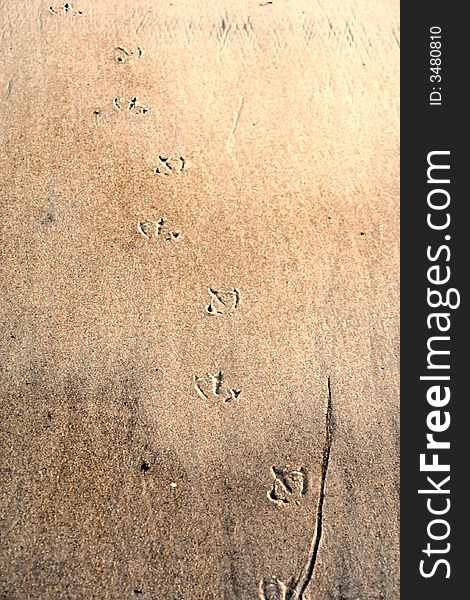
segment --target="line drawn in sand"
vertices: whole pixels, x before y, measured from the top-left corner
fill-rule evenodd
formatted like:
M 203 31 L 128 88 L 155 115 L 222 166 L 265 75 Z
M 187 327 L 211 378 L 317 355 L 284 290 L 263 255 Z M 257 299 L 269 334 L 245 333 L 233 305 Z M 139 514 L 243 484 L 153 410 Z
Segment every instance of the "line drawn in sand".
M 240 98 L 239 105 L 234 117 L 232 128 L 230 132 L 226 143 L 226 147 L 227 151 L 230 151 L 235 134 L 243 107 L 244 103 L 244 98 L 242 95 Z

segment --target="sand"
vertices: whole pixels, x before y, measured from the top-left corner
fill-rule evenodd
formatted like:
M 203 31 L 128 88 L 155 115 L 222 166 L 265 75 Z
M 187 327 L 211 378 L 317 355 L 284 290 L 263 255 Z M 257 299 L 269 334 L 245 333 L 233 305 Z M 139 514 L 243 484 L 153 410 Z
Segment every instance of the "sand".
M 2 328 L 1 363 L 1 482 L 0 597 L 5 599 L 300 600 L 398 600 L 398 276 L 398 2 L 277 0 L 75 1 L 61 5 L 39 0 L 3 0 L 0 7 L 0 116 Z

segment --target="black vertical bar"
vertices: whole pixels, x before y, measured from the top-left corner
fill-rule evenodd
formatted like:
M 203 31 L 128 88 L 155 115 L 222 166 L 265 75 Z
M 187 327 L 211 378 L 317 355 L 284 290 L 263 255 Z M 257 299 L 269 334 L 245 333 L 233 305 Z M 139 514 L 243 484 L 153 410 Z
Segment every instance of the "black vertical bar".
M 467 172 L 465 164 L 469 152 L 465 144 L 469 129 L 467 93 L 469 72 L 468 55 L 469 28 L 464 3 L 430 0 L 426 2 L 403 2 L 401 8 L 401 98 L 402 112 L 401 135 L 401 354 L 401 597 L 406 600 L 447 600 L 468 595 L 466 580 L 470 570 L 466 565 L 468 522 L 464 512 L 468 503 L 466 487 L 470 438 L 467 415 L 470 398 L 464 387 L 467 321 L 465 317 L 470 256 L 465 216 L 470 199 L 464 183 Z M 450 465 L 450 471 L 426 471 L 433 460 L 438 463 L 437 470 Z M 433 350 L 449 350 L 451 354 L 429 354 L 428 343 Z M 450 443 L 450 448 L 433 447 L 434 442 Z M 443 303 L 448 299 L 453 308 L 440 305 L 439 292 Z M 446 379 L 421 379 L 421 377 L 450 377 Z M 436 165 L 427 175 L 430 162 Z M 423 453 L 425 463 L 420 466 L 420 457 Z M 446 386 L 451 398 L 446 402 Z

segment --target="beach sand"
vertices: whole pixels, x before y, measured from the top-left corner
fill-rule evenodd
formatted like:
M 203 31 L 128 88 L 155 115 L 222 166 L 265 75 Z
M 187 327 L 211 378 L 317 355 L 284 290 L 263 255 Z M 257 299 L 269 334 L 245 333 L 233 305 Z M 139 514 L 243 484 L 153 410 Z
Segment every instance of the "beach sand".
M 1 368 L 0 597 L 5 599 L 216 600 L 398 600 L 399 447 L 398 354 L 399 319 L 398 206 L 398 2 L 277 0 L 75 1 L 61 5 L 37 0 L 3 0 L 0 7 L 0 118 L 2 323 Z

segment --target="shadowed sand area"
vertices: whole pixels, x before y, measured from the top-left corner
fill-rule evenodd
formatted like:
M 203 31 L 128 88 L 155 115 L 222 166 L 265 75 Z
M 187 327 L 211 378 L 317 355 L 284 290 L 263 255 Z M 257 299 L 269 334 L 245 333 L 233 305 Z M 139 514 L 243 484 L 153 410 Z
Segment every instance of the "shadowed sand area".
M 398 3 L 362 0 L 184 1 L 78 0 L 60 5 L 36 0 L 3 0 L 0 5 L 0 65 L 1 275 L 4 285 L 1 303 L 0 599 L 218 600 L 398 600 L 398 589 L 398 58 Z

